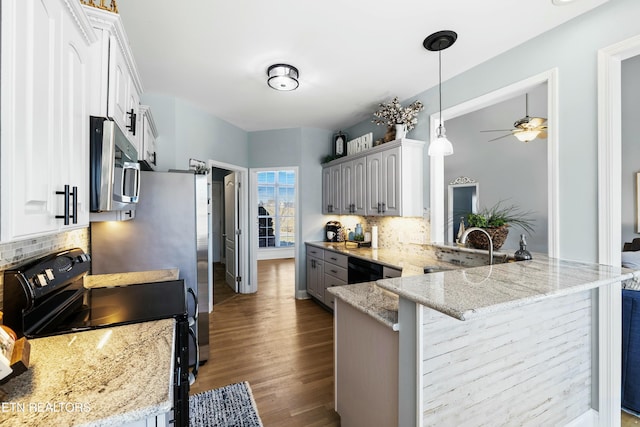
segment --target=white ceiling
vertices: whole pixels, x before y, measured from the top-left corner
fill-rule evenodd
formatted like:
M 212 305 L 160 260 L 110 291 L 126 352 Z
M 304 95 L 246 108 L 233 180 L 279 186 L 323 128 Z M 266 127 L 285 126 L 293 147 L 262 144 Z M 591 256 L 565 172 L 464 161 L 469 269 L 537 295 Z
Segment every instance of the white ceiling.
M 247 131 L 300 127 L 309 127 L 336 130 L 372 117 L 378 103 L 389 101 L 394 95 L 404 100 L 436 85 L 438 81 L 438 54 L 424 49 L 421 43 L 427 35 L 440 30 L 452 30 L 458 33 L 458 42 L 442 53 L 443 81 L 458 74 L 609 0 L 580 0 L 564 6 L 554 6 L 551 0 L 359 0 L 326 0 L 320 1 L 290 0 L 119 0 L 118 5 L 146 93 L 159 93 L 181 98 Z M 292 64 L 300 70 L 300 88 L 291 92 L 277 92 L 266 85 L 266 71 L 269 65 L 282 62 Z

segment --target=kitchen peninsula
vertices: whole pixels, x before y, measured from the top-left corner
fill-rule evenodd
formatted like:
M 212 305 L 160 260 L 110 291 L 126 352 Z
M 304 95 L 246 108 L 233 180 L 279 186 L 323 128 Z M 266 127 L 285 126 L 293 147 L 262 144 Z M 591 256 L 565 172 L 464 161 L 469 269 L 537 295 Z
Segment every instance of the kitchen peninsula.
M 631 271 L 621 268 L 552 259 L 536 254 L 533 260 L 451 270 L 328 289 L 335 296 L 336 390 L 336 408 L 346 426 L 372 425 L 370 417 L 397 417 L 397 426 L 478 425 L 536 425 L 596 425 L 599 387 L 599 359 L 598 310 L 598 290 L 619 289 L 620 281 L 631 277 Z M 385 389 L 373 389 L 372 378 L 384 377 L 388 384 Z M 355 356 L 352 351 L 356 340 L 362 348 Z M 362 408 L 385 408 L 384 414 L 376 410 L 367 411 Z M 397 308 L 397 321 L 390 314 Z

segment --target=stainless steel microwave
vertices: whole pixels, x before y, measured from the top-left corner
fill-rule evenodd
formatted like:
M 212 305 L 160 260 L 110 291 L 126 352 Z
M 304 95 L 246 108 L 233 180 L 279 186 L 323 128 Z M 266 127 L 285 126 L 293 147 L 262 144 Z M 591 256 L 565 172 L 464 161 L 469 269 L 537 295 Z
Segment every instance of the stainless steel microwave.
M 136 148 L 131 144 L 117 124 L 109 118 L 90 116 L 90 212 L 103 212 L 135 209 L 140 194 L 140 168 Z

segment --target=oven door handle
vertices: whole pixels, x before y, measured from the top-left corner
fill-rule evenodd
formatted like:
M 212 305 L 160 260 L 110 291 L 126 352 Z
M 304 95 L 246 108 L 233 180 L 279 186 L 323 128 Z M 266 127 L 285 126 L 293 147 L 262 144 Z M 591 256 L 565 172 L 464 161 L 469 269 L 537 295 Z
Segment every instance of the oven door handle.
M 189 335 L 193 341 L 195 349 L 195 364 L 193 368 L 189 374 L 189 384 L 192 385 L 195 381 L 197 377 L 198 373 L 200 359 L 197 336 L 193 328 L 189 328 Z
M 199 305 L 198 298 L 193 288 L 187 287 L 187 292 L 192 295 L 195 304 L 194 309 L 194 316 L 190 317 L 190 319 L 192 318 L 195 324 L 195 321 L 196 323 L 198 319 L 198 315 Z M 187 312 L 188 310 L 188 305 L 187 307 Z M 190 322 L 190 326 L 192 325 Z

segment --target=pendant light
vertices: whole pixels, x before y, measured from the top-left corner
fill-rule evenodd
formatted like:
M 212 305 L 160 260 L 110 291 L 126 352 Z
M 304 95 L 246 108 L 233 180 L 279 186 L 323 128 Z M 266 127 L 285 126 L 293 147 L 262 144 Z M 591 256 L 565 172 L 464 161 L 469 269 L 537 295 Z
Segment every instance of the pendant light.
M 299 85 L 298 79 L 299 77 L 299 73 L 297 68 L 287 64 L 274 64 L 269 67 L 267 72 L 268 78 L 268 85 L 275 90 L 284 91 L 288 91 L 295 90 Z
M 448 48 L 456 42 L 457 35 L 454 31 L 444 30 L 429 35 L 423 42 L 423 47 L 430 51 L 437 51 L 439 54 L 439 108 L 440 116 L 439 125 L 436 131 L 436 139 L 431 142 L 428 149 L 428 156 L 447 156 L 453 154 L 453 148 L 451 143 L 446 137 L 445 130 L 442 119 L 442 93 L 441 89 L 442 77 L 442 70 L 441 51 Z

